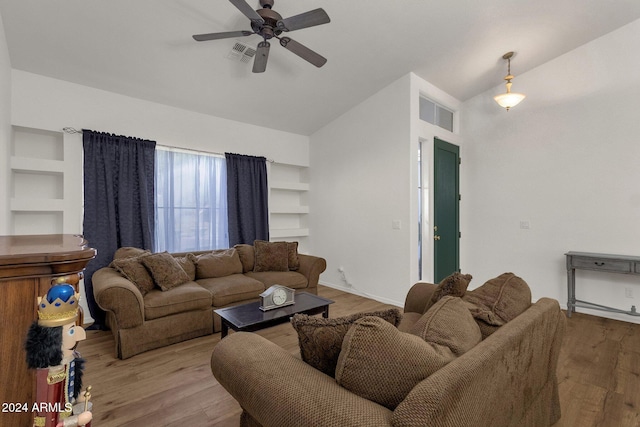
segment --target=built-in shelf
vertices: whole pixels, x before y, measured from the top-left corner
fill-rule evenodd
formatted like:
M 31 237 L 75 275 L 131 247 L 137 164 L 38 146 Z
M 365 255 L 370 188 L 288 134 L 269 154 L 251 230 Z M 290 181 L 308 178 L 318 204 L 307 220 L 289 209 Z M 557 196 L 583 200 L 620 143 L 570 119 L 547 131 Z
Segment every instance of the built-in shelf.
M 38 159 L 22 157 L 15 157 L 11 157 L 11 169 L 14 171 L 19 171 L 25 173 L 32 173 L 36 174 L 45 173 L 64 173 L 65 169 L 65 165 L 64 161 L 56 160 Z
M 67 139 L 63 132 L 16 126 L 12 126 L 12 135 L 10 155 L 10 168 L 11 172 L 9 209 L 11 217 L 11 234 L 43 234 L 78 233 L 81 229 L 82 195 L 82 147 L 80 139 Z
M 276 207 L 272 208 L 271 213 L 274 214 L 308 214 L 309 212 L 309 207 L 307 206 L 283 206 L 281 207 Z
M 304 238 L 309 237 L 309 232 L 307 215 L 310 211 L 308 206 L 307 193 L 310 187 L 307 167 L 303 166 L 274 163 L 270 169 L 269 183 L 270 189 L 270 239 L 279 239 L 296 240 L 304 246 Z
M 300 228 L 296 229 L 270 229 L 270 238 L 284 238 L 301 237 L 305 237 L 309 235 L 309 228 Z
M 279 190 L 292 191 L 309 191 L 309 184 L 307 183 L 297 182 L 277 181 L 272 183 L 271 184 L 271 189 Z
M 47 212 L 53 212 L 64 211 L 65 204 L 63 199 L 48 199 L 26 198 L 11 198 L 11 210 L 15 212 L 18 211 Z

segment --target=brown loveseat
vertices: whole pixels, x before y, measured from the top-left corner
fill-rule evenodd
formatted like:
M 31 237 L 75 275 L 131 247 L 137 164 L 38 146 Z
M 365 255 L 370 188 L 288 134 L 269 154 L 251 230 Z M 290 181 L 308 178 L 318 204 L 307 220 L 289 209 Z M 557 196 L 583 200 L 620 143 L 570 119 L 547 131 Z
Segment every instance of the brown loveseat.
M 116 357 L 125 359 L 142 352 L 220 331 L 220 318 L 212 310 L 219 308 L 258 300 L 260 293 L 273 284 L 280 284 L 298 290 L 316 294 L 319 275 L 326 269 L 326 262 L 323 258 L 297 253 L 297 244 L 281 242 L 273 243 L 256 241 L 254 245 L 237 245 L 232 249 L 188 253 L 156 254 L 134 248 L 122 248 L 117 251 L 110 266 L 97 270 L 92 277 L 94 295 L 97 303 L 106 313 L 106 321 L 114 336 Z M 282 253 L 282 243 L 287 245 Z
M 313 367 L 257 334 L 235 332 L 217 344 L 212 354 L 211 367 L 213 374 L 242 407 L 241 426 L 289 427 L 316 426 L 450 426 L 519 426 L 539 427 L 554 424 L 560 417 L 556 367 L 566 321 L 556 300 L 542 298 L 532 305 L 529 287 L 516 275 L 505 273 L 474 291 L 455 293 L 440 286 L 423 283 L 415 284 L 407 295 L 404 317 L 397 328 L 379 317 L 365 316 L 356 321 L 344 336 L 334 378 Z M 413 356 L 426 353 L 427 360 L 444 360 L 443 367 Z M 425 363 L 433 371 L 423 379 L 416 374 L 425 369 Z M 525 290 L 514 298 L 513 289 Z M 398 395 L 396 389 L 407 389 Z M 368 340 L 369 350 L 362 344 Z

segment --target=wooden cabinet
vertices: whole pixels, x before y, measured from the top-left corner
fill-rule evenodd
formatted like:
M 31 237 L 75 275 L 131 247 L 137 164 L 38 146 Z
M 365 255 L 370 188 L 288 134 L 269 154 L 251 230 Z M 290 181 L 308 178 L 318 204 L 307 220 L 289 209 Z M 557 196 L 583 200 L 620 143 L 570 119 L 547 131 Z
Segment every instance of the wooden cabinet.
M 24 347 L 27 332 L 32 322 L 37 319 L 37 296 L 43 296 L 56 278 L 80 274 L 91 259 L 95 257 L 96 251 L 89 247 L 82 236 L 58 234 L 54 235 L 0 236 L 0 367 L 0 402 L 27 404 L 28 412 L 0 412 L 0 426 L 30 426 L 32 421 L 31 407 L 35 390 L 35 372 L 27 368 Z

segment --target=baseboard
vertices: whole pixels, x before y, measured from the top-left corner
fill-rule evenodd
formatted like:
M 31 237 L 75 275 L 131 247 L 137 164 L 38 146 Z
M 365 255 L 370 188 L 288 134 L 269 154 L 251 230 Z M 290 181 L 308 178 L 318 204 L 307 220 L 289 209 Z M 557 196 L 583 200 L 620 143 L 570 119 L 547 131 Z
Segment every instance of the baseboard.
M 365 292 L 359 290 L 353 286 L 349 286 L 339 285 L 322 281 L 318 281 L 320 285 L 339 290 L 344 292 L 349 293 L 371 299 L 386 304 L 392 305 L 400 308 L 404 307 L 404 301 L 400 302 Z

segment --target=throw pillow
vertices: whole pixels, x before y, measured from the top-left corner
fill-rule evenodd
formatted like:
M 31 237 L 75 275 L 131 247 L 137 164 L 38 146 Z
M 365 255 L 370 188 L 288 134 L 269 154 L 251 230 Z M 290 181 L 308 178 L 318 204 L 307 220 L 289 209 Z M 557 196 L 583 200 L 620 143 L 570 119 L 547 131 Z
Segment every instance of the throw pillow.
M 271 242 L 256 240 L 254 243 L 255 257 L 254 272 L 273 271 L 289 271 L 288 262 L 288 246 L 286 242 Z
M 133 283 L 140 291 L 143 296 L 153 289 L 155 285 L 153 279 L 146 268 L 141 262 L 144 257 L 152 255 L 149 253 L 144 253 L 141 255 L 136 257 L 120 258 L 114 259 L 109 266 L 116 269 L 119 272 L 127 279 Z
M 128 258 L 132 258 L 137 257 L 144 254 L 148 254 L 152 253 L 148 250 L 132 247 L 121 247 L 116 250 L 114 254 L 113 259 Z
M 449 352 L 457 358 L 478 344 L 482 339 L 481 331 L 469 311 L 467 306 L 459 297 L 445 296 L 435 304 L 414 324 L 409 333 L 417 336 L 428 342 L 440 347 L 435 349 L 446 356 Z
M 240 259 L 243 267 L 243 273 L 244 273 L 254 270 L 255 254 L 254 248 L 252 245 L 244 244 L 236 244 L 234 247 L 238 253 Z
M 384 320 L 376 317 L 365 317 L 356 321 L 345 336 L 336 369 L 336 380 L 338 384 L 360 396 L 394 410 L 417 384 L 453 360 L 453 356 L 440 354 L 428 343 L 419 337 L 400 331 Z
M 224 277 L 234 274 L 241 274 L 243 271 L 243 267 L 238 252 L 233 248 L 223 250 L 217 250 L 210 253 L 199 255 L 196 259 L 196 278 L 198 279 Z
M 488 281 L 480 287 L 466 293 L 462 300 L 468 303 L 468 307 L 475 319 L 493 326 L 501 326 L 513 319 L 530 307 L 531 303 L 531 292 L 527 283 L 522 279 L 514 274 L 509 272 L 501 275 Z
M 298 242 L 287 242 L 288 254 L 288 269 L 292 271 L 297 271 L 300 267 L 300 263 L 298 255 Z
M 181 257 L 174 257 L 178 263 L 182 268 L 188 276 L 190 281 L 195 280 L 196 274 L 196 261 L 197 263 L 196 256 L 190 253 L 186 255 Z
M 314 317 L 302 314 L 297 314 L 292 317 L 291 322 L 298 335 L 301 358 L 305 362 L 328 375 L 333 377 L 344 337 L 351 326 L 357 320 L 366 316 L 373 316 L 381 318 L 395 327 L 399 324 L 402 317 L 400 310 L 394 308 L 388 310 L 360 313 L 338 318 L 328 318 Z
M 423 312 L 425 312 L 438 301 L 443 297 L 448 295 L 456 297 L 461 297 L 464 295 L 469 284 L 472 279 L 472 276 L 468 274 L 462 274 L 458 272 L 455 272 L 442 280 L 433 293 L 431 298 L 427 303 Z
M 142 262 L 151 274 L 156 284 L 160 287 L 162 291 L 167 291 L 189 281 L 188 275 L 173 256 L 167 252 L 162 252 L 143 257 Z

